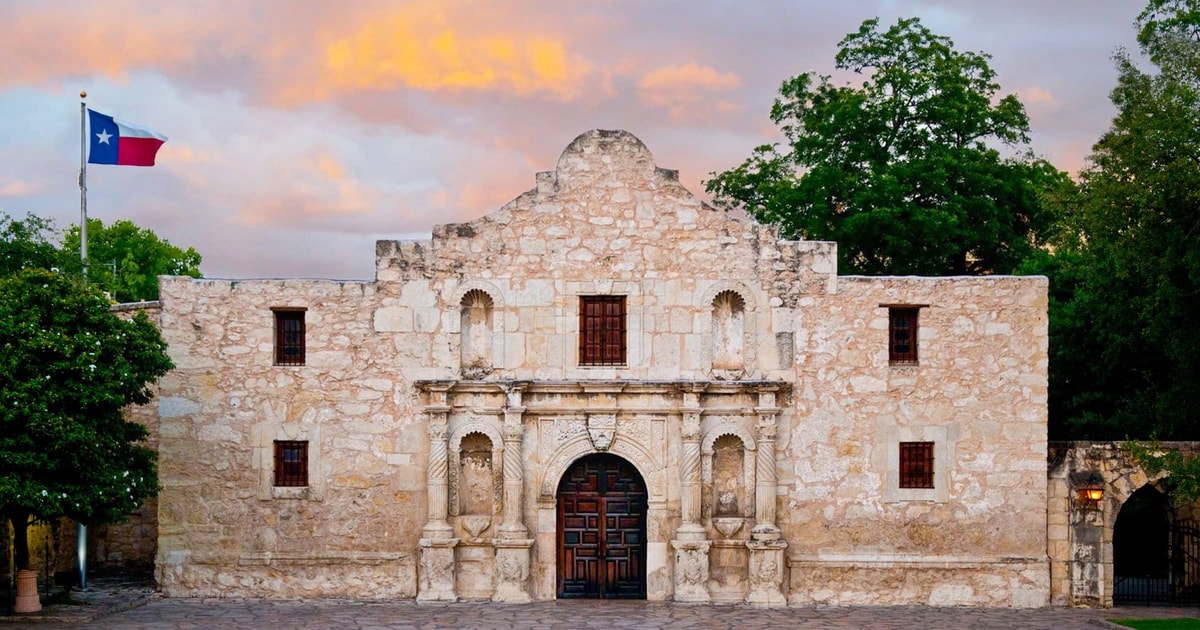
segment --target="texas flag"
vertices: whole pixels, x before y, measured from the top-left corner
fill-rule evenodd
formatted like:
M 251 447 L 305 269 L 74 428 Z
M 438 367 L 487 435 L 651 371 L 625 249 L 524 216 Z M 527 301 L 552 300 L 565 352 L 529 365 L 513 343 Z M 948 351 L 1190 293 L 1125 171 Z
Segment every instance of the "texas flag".
M 154 166 L 157 152 L 167 137 L 147 129 L 95 111 L 89 108 L 90 146 L 88 162 L 95 164 L 125 165 L 134 166 Z

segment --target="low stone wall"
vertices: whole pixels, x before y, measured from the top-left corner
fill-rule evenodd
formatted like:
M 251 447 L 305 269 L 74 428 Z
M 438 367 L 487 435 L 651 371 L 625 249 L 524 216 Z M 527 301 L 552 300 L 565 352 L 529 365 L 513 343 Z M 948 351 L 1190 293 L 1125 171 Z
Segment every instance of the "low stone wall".
M 925 558 L 837 558 L 792 556 L 789 560 L 790 576 L 789 606 L 906 605 L 953 606 L 992 606 L 1026 608 L 1042 607 L 1048 605 L 1049 579 L 1048 562 L 1043 559 L 1021 559 L 981 557 Z

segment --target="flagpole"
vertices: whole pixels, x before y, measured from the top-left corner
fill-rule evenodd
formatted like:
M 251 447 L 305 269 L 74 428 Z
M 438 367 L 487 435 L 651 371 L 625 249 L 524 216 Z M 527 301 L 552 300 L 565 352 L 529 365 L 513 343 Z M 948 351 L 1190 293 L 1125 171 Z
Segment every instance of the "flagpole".
M 81 248 L 80 253 L 83 274 L 86 278 L 88 268 L 87 259 L 87 218 L 86 177 L 86 163 L 87 159 L 86 152 L 87 142 L 86 133 L 86 91 L 80 91 L 81 103 L 80 108 L 81 132 L 81 164 L 79 182 L 81 193 Z

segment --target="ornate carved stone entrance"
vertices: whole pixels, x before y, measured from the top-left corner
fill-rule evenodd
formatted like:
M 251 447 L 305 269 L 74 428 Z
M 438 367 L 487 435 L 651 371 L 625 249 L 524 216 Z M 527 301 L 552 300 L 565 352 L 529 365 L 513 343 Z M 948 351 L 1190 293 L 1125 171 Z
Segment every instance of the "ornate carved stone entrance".
M 636 598 L 698 602 L 714 601 L 709 578 L 723 584 L 715 594 L 719 601 L 781 606 L 785 543 L 775 522 L 777 492 L 774 447 L 779 393 L 788 389 L 785 383 L 762 381 L 420 381 L 429 438 L 428 519 L 422 532 L 417 601 L 449 601 L 462 598 L 510 602 L 561 597 Z

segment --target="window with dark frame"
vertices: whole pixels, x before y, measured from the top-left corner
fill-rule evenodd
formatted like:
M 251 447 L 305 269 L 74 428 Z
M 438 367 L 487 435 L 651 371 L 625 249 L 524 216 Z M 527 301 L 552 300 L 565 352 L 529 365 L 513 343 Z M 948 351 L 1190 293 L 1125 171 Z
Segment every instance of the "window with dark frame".
M 301 487 L 308 486 L 308 441 L 274 441 L 274 486 L 281 487 Z
M 626 364 L 626 296 L 580 296 L 579 363 L 584 366 L 622 366 Z
M 889 364 L 917 364 L 918 360 L 917 332 L 919 307 L 889 307 Z
M 934 442 L 899 442 L 899 488 L 922 489 L 934 489 Z
M 305 311 L 301 309 L 273 309 L 275 317 L 275 365 L 305 365 Z

